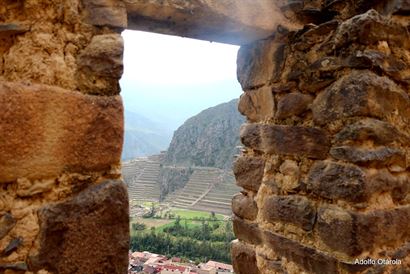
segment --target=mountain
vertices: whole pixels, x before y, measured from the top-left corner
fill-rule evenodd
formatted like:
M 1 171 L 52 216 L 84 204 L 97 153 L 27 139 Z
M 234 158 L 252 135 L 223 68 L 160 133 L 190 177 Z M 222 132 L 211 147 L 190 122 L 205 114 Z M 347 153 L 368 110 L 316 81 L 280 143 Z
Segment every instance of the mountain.
M 125 130 L 124 143 L 122 157 L 123 160 L 132 159 L 132 158 L 157 154 L 161 151 L 166 150 L 172 137 L 172 130 L 160 124 L 160 123 L 147 118 L 135 112 L 125 110 Z
M 197 115 L 189 119 L 175 131 L 165 159 L 165 165 L 190 166 L 203 166 L 223 168 L 226 169 L 231 167 L 234 154 L 237 154 L 236 146 L 240 145 L 239 134 L 239 128 L 245 121 L 244 117 L 237 111 L 238 98 L 228 102 L 207 109 L 201 112 Z

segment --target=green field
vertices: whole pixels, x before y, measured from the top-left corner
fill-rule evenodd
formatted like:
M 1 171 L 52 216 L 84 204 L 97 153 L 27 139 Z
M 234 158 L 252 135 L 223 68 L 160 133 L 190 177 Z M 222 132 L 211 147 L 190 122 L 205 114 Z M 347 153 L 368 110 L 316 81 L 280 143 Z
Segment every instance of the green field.
M 200 226 L 203 220 L 214 222 L 217 221 L 223 221 L 225 218 L 225 216 L 220 214 L 214 214 L 214 220 L 212 220 L 212 214 L 208 212 L 196 211 L 192 210 L 178 209 L 173 208 L 168 211 L 170 212 L 172 217 L 171 219 L 167 218 L 149 218 L 132 218 L 130 222 L 131 230 L 131 236 L 136 232 L 132 228 L 132 224 L 137 223 L 143 223 L 146 227 L 143 231 L 150 231 L 153 227 L 156 232 L 163 232 L 164 229 L 173 225 L 178 215 L 181 220 L 181 224 L 190 228 L 192 228 Z M 153 204 L 150 202 L 145 202 L 144 205 L 148 207 Z
M 201 218 L 208 219 L 212 217 L 211 213 L 207 212 L 197 211 L 181 209 L 171 209 L 171 212 L 176 215 L 180 216 L 181 219 L 199 219 Z M 224 220 L 224 215 L 219 214 L 215 214 L 216 219 L 219 220 Z

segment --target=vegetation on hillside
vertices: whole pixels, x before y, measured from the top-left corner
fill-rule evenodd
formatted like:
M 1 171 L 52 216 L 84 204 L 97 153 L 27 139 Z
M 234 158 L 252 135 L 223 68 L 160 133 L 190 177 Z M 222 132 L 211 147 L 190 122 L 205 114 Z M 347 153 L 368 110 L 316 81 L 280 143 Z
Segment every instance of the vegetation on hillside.
M 153 225 L 150 227 L 146 226 L 147 221 L 159 220 L 164 221 L 163 219 L 143 219 L 142 222 L 134 222 L 131 226 L 131 250 L 136 251 L 149 251 L 171 257 L 175 256 L 198 262 L 205 262 L 212 259 L 213 260 L 230 263 L 230 243 L 234 238 L 233 230 L 231 221 L 223 220 L 223 215 L 211 214 L 202 212 L 198 213 L 193 211 L 179 210 L 179 213 L 172 222 L 158 226 Z

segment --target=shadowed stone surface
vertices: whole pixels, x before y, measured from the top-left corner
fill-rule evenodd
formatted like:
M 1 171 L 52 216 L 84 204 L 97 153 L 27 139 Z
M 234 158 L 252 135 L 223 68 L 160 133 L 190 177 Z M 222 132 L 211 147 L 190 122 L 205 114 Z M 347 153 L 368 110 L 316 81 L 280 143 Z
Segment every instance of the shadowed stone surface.
M 83 0 L 86 15 L 85 16 L 87 23 L 97 26 L 107 26 L 114 27 L 123 28 L 127 27 L 127 13 L 125 4 L 123 1 L 101 0 Z
M 335 259 L 331 258 L 320 252 L 306 246 L 301 245 L 296 242 L 274 233 L 264 232 L 264 238 L 266 243 L 277 255 L 285 257 L 289 260 L 294 262 L 303 267 L 304 269 L 313 273 L 338 273 L 337 268 L 337 262 Z
M 370 166 L 375 166 L 377 167 L 389 165 L 396 165 L 406 169 L 406 158 L 404 152 L 399 149 L 387 147 L 380 147 L 372 149 L 365 149 L 357 147 L 349 146 L 339 146 L 337 147 L 333 147 L 330 151 L 330 155 L 336 159 L 350 162 L 361 165 L 366 164 Z
M 0 219 L 0 240 L 6 236 L 11 229 L 15 226 L 16 222 L 16 221 L 10 213 L 5 213 Z
M 232 245 L 231 252 L 233 260 L 233 267 L 236 274 L 261 274 L 257 266 L 255 249 L 251 246 L 236 240 L 231 243 Z
M 312 105 L 313 116 L 315 123 L 322 125 L 340 119 L 357 116 L 370 116 L 380 118 L 385 118 L 393 113 L 398 116 L 404 121 L 410 121 L 410 99 L 407 93 L 387 77 L 382 77 L 370 71 L 354 71 L 349 74 L 345 75 L 317 96 Z
M 386 122 L 371 118 L 367 118 L 346 126 L 335 136 L 335 141 L 338 143 L 342 143 L 350 141 L 364 141 L 369 139 L 373 141 L 378 145 L 385 145 L 391 143 L 395 141 L 405 143 L 410 140 L 409 138 L 401 135 L 399 131 L 392 125 Z
M 238 106 L 238 109 L 241 114 L 247 117 L 248 121 L 254 122 L 257 121 L 262 121 L 268 119 L 273 118 L 275 109 L 275 105 L 273 97 L 271 88 L 267 87 L 263 87 L 256 90 L 251 90 L 246 92 L 241 95 Z
M 261 158 L 255 157 L 246 156 L 242 156 L 237 159 L 234 163 L 233 170 L 236 180 L 237 185 L 249 190 L 257 192 L 262 182 L 263 175 L 265 166 L 265 160 Z
M 239 82 L 244 90 L 257 88 L 269 83 L 280 73 L 284 60 L 285 45 L 281 43 L 275 43 L 271 37 L 264 40 L 259 40 L 243 46 L 239 50 L 237 60 L 237 77 Z M 264 102 L 268 104 L 271 102 Z M 274 58 L 276 57 L 282 57 L 280 58 Z
M 245 195 L 241 193 L 238 193 L 233 197 L 232 202 L 232 211 L 238 216 L 245 219 L 251 220 L 255 220 L 258 213 L 258 210 L 257 205 L 253 198 L 248 195 Z
M 365 177 L 365 173 L 357 166 L 332 162 L 323 161 L 314 164 L 308 175 L 308 187 L 315 194 L 328 199 L 341 199 L 353 202 L 359 202 L 364 200 L 366 196 Z
M 276 118 L 279 119 L 284 119 L 290 117 L 294 115 L 299 115 L 306 111 L 309 105 L 313 100 L 311 96 L 305 94 L 293 92 L 285 95 L 279 100 L 277 109 Z
M 320 237 L 325 244 L 333 249 L 344 253 L 350 256 L 357 256 L 366 250 L 370 252 L 377 248 L 387 244 L 393 246 L 397 243 L 409 241 L 410 237 L 410 232 L 408 228 L 410 224 L 410 206 L 399 207 L 389 210 L 376 210 L 364 213 L 358 213 L 350 211 L 334 206 L 326 206 L 318 209 L 318 215 L 317 226 Z
M 259 124 L 246 124 L 241 127 L 240 135 L 242 143 L 250 148 L 270 154 L 289 155 L 302 156 L 319 159 L 325 158 L 328 152 L 330 144 L 326 132 L 317 128 L 297 126 L 271 125 Z
M 302 196 L 293 195 L 291 196 L 276 196 L 270 197 L 265 201 L 264 210 L 264 215 L 266 219 L 270 222 L 275 223 L 276 221 L 280 221 L 286 223 L 291 223 L 298 226 L 307 231 L 312 230 L 315 221 L 316 215 L 316 210 L 313 204 L 307 198 Z
M 27 85 L 16 83 L 1 82 L 0 87 L 0 104 L 2 108 L 0 115 L 0 182 L 14 181 L 18 178 L 36 179 L 56 177 L 64 172 L 85 172 L 106 170 L 120 163 L 123 138 L 123 110 L 121 98 L 117 96 L 106 97 L 86 95 L 76 92 L 70 92 L 60 88 L 43 85 Z
M 261 244 L 262 240 L 261 230 L 259 228 L 257 223 L 250 222 L 238 217 L 234 215 L 232 219 L 233 223 L 233 228 L 234 232 L 238 239 L 246 242 L 251 244 L 255 244 L 256 245 Z
M 80 90 L 85 93 L 89 94 L 108 95 L 118 95 L 120 91 L 120 87 L 118 82 L 123 72 L 123 52 L 124 44 L 122 36 L 118 34 L 105 34 L 94 36 L 87 47 L 81 52 L 77 58 L 78 70 L 76 75 Z
M 40 247 L 38 255 L 30 258 L 30 269 L 35 271 L 46 269 L 56 274 L 81 273 L 108 273 L 123 274 L 127 272 L 128 261 L 129 233 L 128 197 L 125 184 L 120 181 L 106 181 L 98 185 L 89 187 L 71 200 L 53 205 L 46 205 L 37 212 L 40 220 Z

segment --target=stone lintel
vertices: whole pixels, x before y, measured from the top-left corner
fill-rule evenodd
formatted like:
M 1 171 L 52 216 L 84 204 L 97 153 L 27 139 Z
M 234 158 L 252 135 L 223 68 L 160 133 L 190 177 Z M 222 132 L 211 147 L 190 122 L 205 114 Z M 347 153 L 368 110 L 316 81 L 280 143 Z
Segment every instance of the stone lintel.
M 126 4 L 128 16 L 128 29 L 146 31 L 192 38 L 238 45 L 244 45 L 256 40 L 268 37 L 274 33 L 279 24 L 290 28 L 291 24 L 285 17 L 278 6 L 281 1 L 257 0 L 220 0 L 216 1 L 208 0 L 195 0 L 191 1 L 171 0 L 167 1 L 153 0 L 127 0 Z

